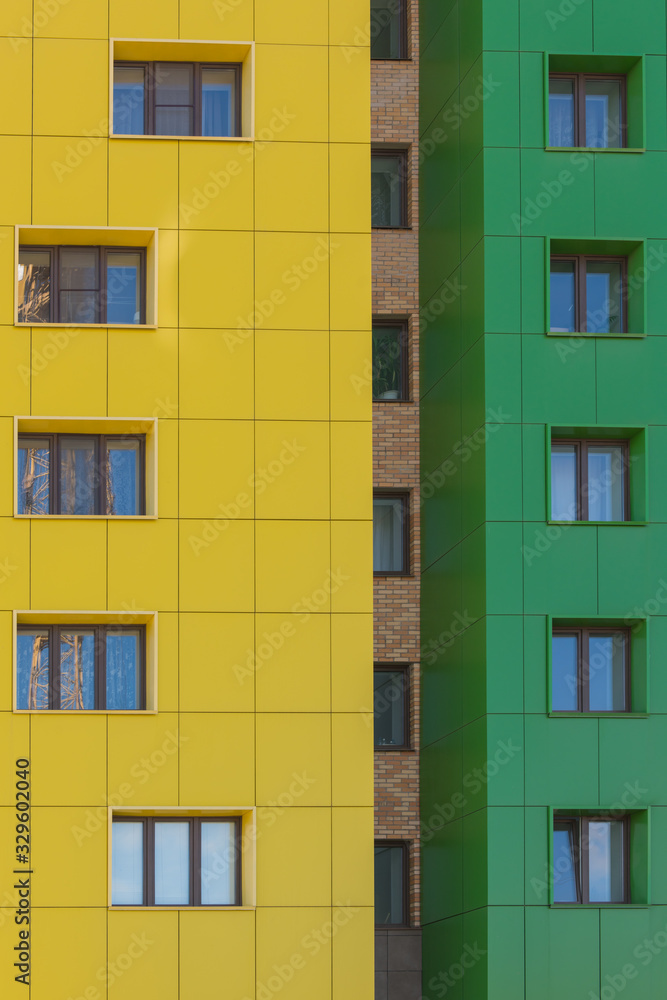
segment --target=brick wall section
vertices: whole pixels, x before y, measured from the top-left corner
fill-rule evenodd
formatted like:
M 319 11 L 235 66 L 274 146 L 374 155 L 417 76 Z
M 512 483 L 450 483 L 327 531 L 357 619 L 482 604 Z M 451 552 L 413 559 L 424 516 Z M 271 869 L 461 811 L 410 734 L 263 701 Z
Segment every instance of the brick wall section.
M 375 662 L 380 663 L 410 663 L 411 717 L 411 751 L 375 751 L 375 827 L 377 839 L 400 839 L 411 843 L 410 923 L 419 924 L 419 699 L 420 601 L 419 464 L 418 215 L 418 2 L 409 0 L 408 61 L 373 61 L 371 75 L 372 115 L 372 141 L 378 145 L 385 143 L 408 148 L 408 228 L 401 230 L 376 230 L 373 234 L 373 315 L 408 318 L 409 344 L 408 352 L 410 400 L 406 402 L 377 402 L 373 406 L 374 486 L 411 491 L 410 516 L 410 576 L 376 578 L 374 588 L 375 633 Z

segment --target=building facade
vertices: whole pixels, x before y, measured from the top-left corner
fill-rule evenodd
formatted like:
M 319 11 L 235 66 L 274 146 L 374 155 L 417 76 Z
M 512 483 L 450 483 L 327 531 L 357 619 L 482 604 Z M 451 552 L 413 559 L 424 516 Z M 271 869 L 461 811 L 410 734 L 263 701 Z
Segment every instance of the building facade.
M 275 3 L 253 0 L 11 0 L 0 8 L 0 68 L 7 98 L 0 109 L 0 316 L 2 487 L 0 526 L 2 900 L 0 907 L 1 992 L 7 998 L 262 998 L 270 996 L 371 999 L 373 992 L 373 862 L 371 385 L 353 381 L 371 354 L 371 297 L 369 41 L 358 34 L 368 20 L 357 0 Z

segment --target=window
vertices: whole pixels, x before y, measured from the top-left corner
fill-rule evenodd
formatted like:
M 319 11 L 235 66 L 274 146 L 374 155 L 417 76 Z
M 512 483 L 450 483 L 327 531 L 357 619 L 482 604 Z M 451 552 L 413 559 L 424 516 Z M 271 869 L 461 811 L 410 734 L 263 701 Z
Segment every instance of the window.
M 119 711 L 142 710 L 145 706 L 145 630 L 144 626 L 51 624 L 42 626 L 17 625 L 17 709 L 24 710 L 97 710 Z
M 408 538 L 409 534 L 407 518 L 408 498 L 406 494 L 382 494 L 374 494 L 373 505 L 373 552 L 374 574 L 379 575 L 405 575 L 408 571 Z
M 371 195 L 371 204 L 372 226 L 378 228 L 394 228 L 407 226 L 407 189 L 405 181 L 407 168 L 407 157 L 405 151 L 384 151 L 373 150 L 371 157 L 372 186 Z
M 576 255 L 572 256 L 555 255 L 551 257 L 550 276 L 550 331 L 560 333 L 586 332 L 591 333 L 627 333 L 627 258 L 615 257 Z
M 112 825 L 112 906 L 237 906 L 241 904 L 241 876 L 240 871 L 241 821 L 239 817 L 193 817 L 181 816 L 145 817 L 115 816 Z
M 627 441 L 553 439 L 551 446 L 551 519 L 558 521 L 578 521 L 617 522 L 629 520 L 629 484 L 628 470 L 629 458 Z
M 407 891 L 408 885 L 408 845 L 401 842 L 375 841 L 375 925 L 406 925 L 408 921 Z
M 406 667 L 398 667 L 376 666 L 374 670 L 374 742 L 376 747 L 396 749 L 407 749 L 409 742 L 409 673 Z
M 223 137 L 240 136 L 241 110 L 241 65 L 233 63 L 164 62 L 115 62 L 114 69 L 113 107 L 114 134 Z
M 373 400 L 403 400 L 407 398 L 407 328 L 406 323 L 374 322 L 372 336 L 373 366 Z
M 20 515 L 105 516 L 130 516 L 143 515 L 145 511 L 145 435 L 118 436 L 86 434 L 18 434 L 18 485 L 17 510 Z
M 18 279 L 18 322 L 31 324 L 58 323 L 76 325 L 91 324 L 110 324 L 126 326 L 145 323 L 146 254 L 143 247 L 52 246 L 21 246 L 19 250 Z
M 556 712 L 630 712 L 630 632 L 628 628 L 560 627 L 552 629 L 552 710 Z
M 552 74 L 549 78 L 549 146 L 556 147 L 619 148 L 626 146 L 626 79 L 624 75 L 608 76 L 595 74 L 573 73 L 569 74 Z
M 629 879 L 629 854 L 630 824 L 627 816 L 619 818 L 604 815 L 596 816 L 571 816 L 555 813 L 553 832 L 553 903 L 581 903 L 585 904 L 630 902 Z
M 406 58 L 407 39 L 406 10 L 406 0 L 371 0 L 371 20 L 370 25 L 371 47 L 371 58 L 378 60 L 397 60 Z

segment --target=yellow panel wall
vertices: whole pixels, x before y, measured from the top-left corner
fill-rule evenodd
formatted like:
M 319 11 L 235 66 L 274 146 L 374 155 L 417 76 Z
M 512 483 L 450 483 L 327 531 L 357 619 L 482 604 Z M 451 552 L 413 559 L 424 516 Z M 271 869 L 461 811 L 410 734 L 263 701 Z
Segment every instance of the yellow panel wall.
M 15 759 L 30 758 L 32 776 L 32 998 L 211 1000 L 223 989 L 230 1000 L 260 1000 L 279 991 L 283 1000 L 371 1000 L 373 991 L 373 862 L 371 416 L 370 389 L 353 381 L 370 345 L 369 50 L 357 44 L 368 11 L 358 0 L 99 0 L 5 0 L 0 6 L 0 81 L 10 98 L 0 106 L 0 457 L 0 814 L 3 832 L 0 883 L 13 885 Z M 16 715 L 12 710 L 13 610 L 158 611 L 158 713 L 152 714 Z M 158 520 L 92 521 L 13 519 L 13 417 L 25 415 L 159 419 Z M 257 807 L 257 830 L 245 848 L 256 856 L 256 905 L 237 911 L 108 909 L 108 805 L 151 809 Z M 14 225 L 147 227 L 158 229 L 158 326 L 155 330 L 14 328 L 13 323 Z M 109 138 L 109 37 L 255 42 L 254 140 L 231 142 Z M 11 974 L 18 929 L 4 908 L 0 912 L 0 993 L 9 997 L 28 995 Z

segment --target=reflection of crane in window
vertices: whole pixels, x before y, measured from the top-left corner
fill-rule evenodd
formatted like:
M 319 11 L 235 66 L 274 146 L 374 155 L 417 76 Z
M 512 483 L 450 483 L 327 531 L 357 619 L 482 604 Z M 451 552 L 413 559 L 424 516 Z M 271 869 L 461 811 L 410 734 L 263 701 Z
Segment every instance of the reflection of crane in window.
M 84 634 L 61 632 L 60 641 L 60 707 L 65 710 L 84 709 L 83 670 Z
M 41 442 L 24 449 L 25 461 L 21 483 L 22 513 L 31 514 L 49 513 L 50 487 L 50 449 Z
M 28 702 L 28 709 L 39 709 L 49 706 L 49 670 L 48 635 L 36 635 L 33 640 L 33 644 L 29 683 Z

